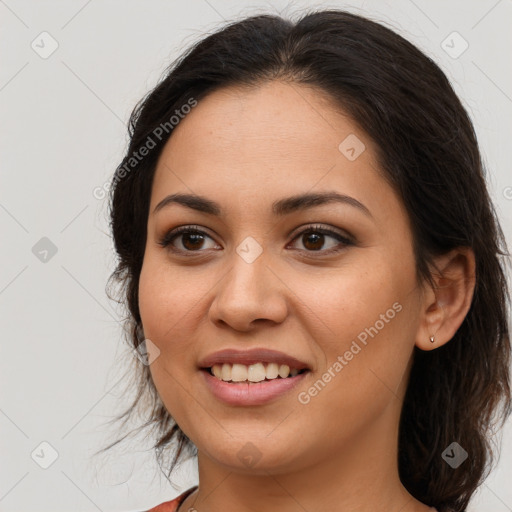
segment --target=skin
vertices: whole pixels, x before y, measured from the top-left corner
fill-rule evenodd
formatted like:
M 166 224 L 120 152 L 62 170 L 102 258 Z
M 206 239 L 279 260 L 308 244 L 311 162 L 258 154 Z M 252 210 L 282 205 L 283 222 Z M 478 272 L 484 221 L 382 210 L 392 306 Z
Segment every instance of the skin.
M 202 100 L 178 125 L 160 156 L 152 188 L 146 249 L 140 279 L 140 310 L 145 334 L 161 351 L 149 368 L 156 387 L 167 410 L 198 449 L 199 489 L 187 498 L 178 510 L 217 511 L 376 511 L 416 512 L 430 510 L 407 492 L 398 478 L 397 445 L 399 418 L 414 349 L 432 350 L 449 341 L 469 310 L 474 284 L 474 256 L 464 248 L 438 258 L 436 262 L 444 277 L 436 276 L 436 289 L 417 283 L 409 220 L 400 198 L 380 174 L 373 141 L 319 90 L 302 85 L 273 81 L 249 88 L 231 87 L 215 91 Z M 212 396 L 197 367 L 200 359 L 223 348 L 271 348 L 293 355 L 313 368 L 298 388 L 261 406 L 229 406 Z M 298 393 L 306 391 L 349 349 L 353 341 L 398 302 L 401 308 L 307 405 L 298 401 Z M 298 193 L 333 191 L 353 197 L 365 205 L 371 216 L 348 204 L 332 203 L 278 217 L 271 213 L 272 202 Z M 219 218 L 174 203 L 153 214 L 154 207 L 166 196 L 177 192 L 199 194 L 220 203 L 224 213 Z M 202 244 L 181 235 L 172 244 L 181 254 L 157 244 L 166 233 L 180 225 L 198 225 L 206 234 Z M 328 235 L 316 242 L 298 233 L 315 223 L 355 238 L 353 245 L 345 245 Z M 355 134 L 367 148 L 352 162 L 337 147 L 350 134 Z M 249 264 L 235 250 L 248 235 L 258 242 L 264 252 Z M 237 455 L 251 441 L 261 456 L 251 468 Z M 339 253 L 321 256 L 332 247 L 340 248 Z M 435 345 L 428 340 L 435 334 Z

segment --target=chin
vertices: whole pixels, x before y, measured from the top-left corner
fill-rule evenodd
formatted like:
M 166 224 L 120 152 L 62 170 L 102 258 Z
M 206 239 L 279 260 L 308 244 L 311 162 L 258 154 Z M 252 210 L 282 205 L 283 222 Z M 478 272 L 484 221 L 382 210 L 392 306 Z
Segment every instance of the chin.
M 274 439 L 275 443 L 269 443 L 268 437 L 262 436 L 256 439 L 250 436 L 245 440 L 235 439 L 223 440 L 217 445 L 212 445 L 211 440 L 207 451 L 207 456 L 228 470 L 236 473 L 267 476 L 271 474 L 275 475 L 293 472 L 299 469 L 302 464 L 298 464 L 298 459 L 305 463 L 305 459 L 296 449 L 292 449 L 288 444 L 279 439 Z M 205 453 L 198 447 L 198 453 Z

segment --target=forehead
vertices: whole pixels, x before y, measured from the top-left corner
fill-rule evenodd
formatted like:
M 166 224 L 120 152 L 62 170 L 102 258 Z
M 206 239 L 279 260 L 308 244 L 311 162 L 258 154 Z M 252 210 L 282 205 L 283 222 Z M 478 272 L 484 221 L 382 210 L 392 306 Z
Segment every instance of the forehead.
M 356 196 L 383 193 L 383 186 L 387 186 L 378 171 L 373 142 L 322 90 L 302 85 L 274 81 L 251 87 L 230 87 L 221 89 L 207 95 L 179 122 L 161 154 L 154 178 L 151 208 L 167 194 L 178 191 L 209 195 L 216 194 L 221 201 L 236 202 L 239 198 L 271 201 L 287 192 L 291 195 L 322 188 Z M 347 145 L 356 149 L 356 158 L 346 153 Z
M 338 144 L 349 134 L 356 132 L 360 138 L 365 138 L 362 132 L 348 116 L 321 90 L 303 85 L 274 81 L 248 87 L 227 87 L 213 92 L 202 99 L 189 115 L 184 118 L 175 129 L 168 145 L 169 151 L 184 145 L 194 149 L 194 157 L 214 157 L 247 164 L 245 155 L 257 156 L 259 162 L 278 157 L 291 160 L 308 155 L 312 149 L 329 149 L 330 156 L 339 156 Z M 316 160 L 319 155 L 312 155 Z

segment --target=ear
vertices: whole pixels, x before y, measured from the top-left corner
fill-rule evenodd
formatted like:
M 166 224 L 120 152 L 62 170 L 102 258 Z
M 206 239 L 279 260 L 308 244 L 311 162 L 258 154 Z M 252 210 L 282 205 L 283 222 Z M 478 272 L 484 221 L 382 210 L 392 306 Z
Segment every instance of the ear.
M 475 282 L 475 260 L 474 253 L 471 248 L 463 247 L 455 249 L 444 255 L 437 257 L 431 270 L 434 286 L 425 285 L 422 306 L 420 323 L 415 343 L 417 347 L 423 350 L 432 350 L 446 343 L 451 340 L 462 323 L 470 308 L 474 292 Z M 434 343 L 429 339 L 434 336 Z

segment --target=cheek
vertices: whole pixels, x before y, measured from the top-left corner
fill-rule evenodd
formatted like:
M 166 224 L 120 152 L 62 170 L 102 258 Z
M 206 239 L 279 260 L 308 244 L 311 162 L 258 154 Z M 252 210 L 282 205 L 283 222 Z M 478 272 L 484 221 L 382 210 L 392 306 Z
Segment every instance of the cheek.
M 323 365 L 318 368 L 320 382 L 308 393 L 321 409 L 327 404 L 338 404 L 333 410 L 342 415 L 366 408 L 369 415 L 373 407 L 380 410 L 383 405 L 394 399 L 394 394 L 401 382 L 413 349 L 415 328 L 413 302 L 415 295 L 410 293 L 414 272 L 403 265 L 401 271 L 394 265 L 375 258 L 373 265 L 358 269 L 354 266 L 347 272 L 339 271 L 331 276 L 321 285 L 303 280 L 297 291 L 297 296 L 304 297 L 304 319 L 308 308 L 316 314 L 307 316 L 312 319 L 308 331 L 315 334 L 314 341 L 323 352 Z
M 145 336 L 149 339 L 158 347 L 159 353 L 149 367 L 150 374 L 158 394 L 173 418 L 177 418 L 186 423 L 183 419 L 186 415 L 186 405 L 190 399 L 186 391 L 186 379 L 189 378 L 191 361 L 195 360 L 190 350 L 194 349 L 188 340 L 191 334 L 189 327 L 193 324 L 194 304 L 197 304 L 197 297 L 189 291 L 194 287 L 180 285 L 180 281 L 158 259 L 146 254 L 140 276 L 139 283 L 139 308 Z
M 145 258 L 141 273 L 139 283 L 139 309 L 146 337 L 154 340 L 161 350 L 176 349 L 187 340 L 189 329 L 193 326 L 197 316 L 201 297 L 203 293 L 200 279 L 191 278 L 183 272 L 172 270 L 157 258 L 149 255 Z
M 197 370 L 196 365 L 199 355 L 197 346 L 204 346 L 204 341 L 199 338 L 205 319 L 205 302 L 209 298 L 208 292 L 216 282 L 208 268 L 201 271 L 196 267 L 184 268 L 171 267 L 162 255 L 147 251 L 139 279 L 139 308 L 145 336 L 157 346 L 160 352 L 158 357 L 149 367 L 156 387 L 168 409 L 176 410 L 181 408 L 181 404 L 190 400 L 186 383 Z
M 139 281 L 139 308 L 145 337 L 151 340 L 158 347 L 159 353 L 149 367 L 152 379 L 159 395 L 168 410 L 181 417 L 183 404 L 189 399 L 184 389 L 192 371 L 195 371 L 194 363 L 197 359 L 194 346 L 191 341 L 194 337 L 194 323 L 196 322 L 198 297 L 191 282 L 180 284 L 179 274 L 172 272 L 150 255 L 144 262 Z
M 301 319 L 308 315 L 319 327 L 310 326 L 312 331 L 323 332 L 322 337 L 333 351 L 343 349 L 346 344 L 377 322 L 378 331 L 389 331 L 389 325 L 394 322 L 398 307 L 392 305 L 403 300 L 403 286 L 390 266 L 374 258 L 372 265 L 354 265 L 336 269 L 332 272 L 294 279 L 294 290 L 303 305 Z M 384 320 L 380 319 L 384 314 Z

